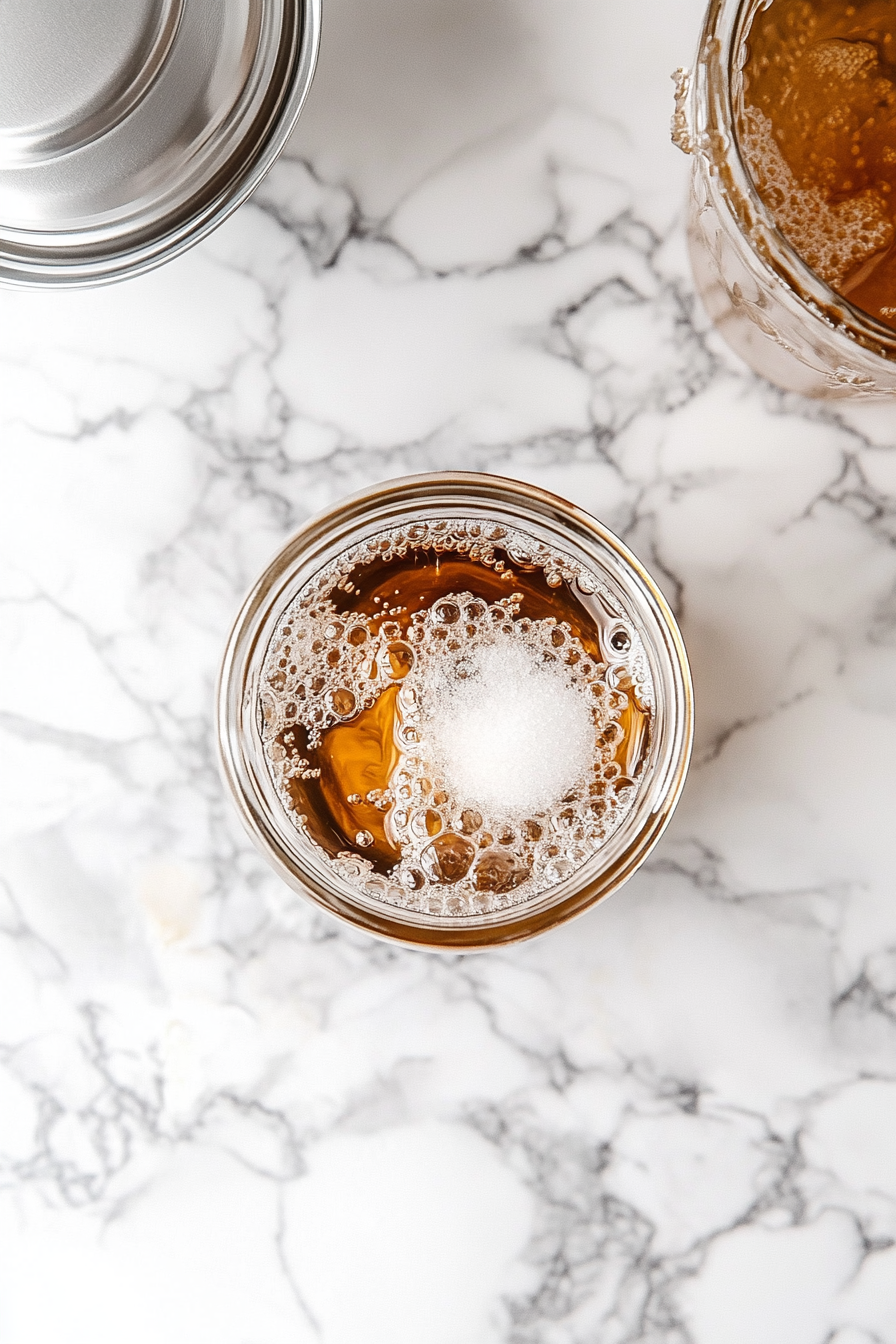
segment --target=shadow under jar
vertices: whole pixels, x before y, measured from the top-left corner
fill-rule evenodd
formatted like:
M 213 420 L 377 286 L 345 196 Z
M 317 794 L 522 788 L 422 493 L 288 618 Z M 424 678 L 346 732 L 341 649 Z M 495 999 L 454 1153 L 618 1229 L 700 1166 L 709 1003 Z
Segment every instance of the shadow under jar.
M 888 182 L 873 184 L 858 203 L 849 178 L 836 182 L 835 157 L 818 153 L 811 142 L 806 159 L 823 160 L 816 181 L 791 172 L 787 131 L 795 114 L 804 118 L 807 142 L 813 135 L 811 100 L 819 101 L 818 133 L 852 134 L 842 148 L 862 164 L 862 99 L 883 88 L 882 111 L 889 118 L 888 99 L 896 106 L 896 90 L 885 36 L 869 17 L 870 35 L 862 31 L 862 5 L 830 0 L 810 5 L 791 0 L 711 0 L 693 72 L 678 71 L 673 141 L 693 158 L 688 224 L 689 247 L 696 285 L 709 314 L 731 347 L 757 372 L 784 389 L 818 397 L 891 397 L 896 391 L 896 330 L 893 322 L 858 305 L 869 263 L 847 276 L 848 266 L 818 260 L 830 254 L 830 243 L 854 241 L 868 224 L 859 218 L 860 205 L 887 202 Z M 780 122 L 773 102 L 770 121 L 753 105 L 761 60 L 767 89 L 781 78 Z M 888 256 L 887 213 L 876 205 L 882 229 L 874 262 Z M 871 0 L 885 9 L 891 0 Z M 835 105 L 843 97 L 843 117 Z
M 228 642 L 219 684 L 218 733 L 223 772 L 248 831 L 282 879 L 331 913 L 372 934 L 419 947 L 452 952 L 487 948 L 533 936 L 580 913 L 617 888 L 644 861 L 665 828 L 684 783 L 692 740 L 692 689 L 685 651 L 672 614 L 651 578 L 618 539 L 576 506 L 534 487 L 497 477 L 460 473 L 407 478 L 353 497 L 308 523 L 278 554 L 247 597 Z

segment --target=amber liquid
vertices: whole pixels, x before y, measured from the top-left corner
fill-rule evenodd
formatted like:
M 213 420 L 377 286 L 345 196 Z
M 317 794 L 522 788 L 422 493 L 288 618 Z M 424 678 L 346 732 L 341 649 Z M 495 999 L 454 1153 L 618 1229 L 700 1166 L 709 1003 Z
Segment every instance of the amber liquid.
M 774 0 L 770 7 L 756 14 L 748 34 L 740 140 L 759 191 L 781 231 L 814 270 L 852 304 L 896 329 L 896 0 Z
M 370 798 L 387 792 L 397 763 L 398 690 L 409 648 L 402 640 L 415 613 L 432 608 L 441 600 L 463 592 L 490 605 L 515 593 L 519 599 L 516 619 L 555 621 L 558 651 L 569 645 L 569 633 L 600 668 L 619 659 L 626 636 L 618 629 L 618 614 L 608 608 L 599 594 L 582 595 L 565 580 L 552 587 L 543 568 L 520 564 L 498 549 L 497 563 L 487 566 L 461 554 L 441 555 L 423 546 L 402 557 L 357 566 L 336 595 L 341 621 L 358 642 L 362 637 L 355 618 L 360 617 L 372 643 L 386 621 L 396 626 L 388 655 L 396 685 L 387 687 L 373 705 L 325 731 L 317 747 L 309 744 L 309 733 L 298 723 L 280 730 L 274 742 L 286 757 L 307 760 L 309 769 L 288 781 L 290 804 L 315 842 L 331 856 L 347 852 L 362 855 L 378 873 L 389 873 L 402 856 L 390 839 L 386 824 L 387 808 Z M 614 756 L 620 780 L 630 784 L 639 774 L 648 749 L 650 718 L 648 710 L 639 708 L 624 681 L 617 688 L 627 701 L 619 716 L 620 735 Z M 445 800 L 436 793 L 431 799 L 432 835 L 441 828 L 437 810 Z M 449 628 L 448 637 L 463 637 L 463 616 L 460 612 L 456 627 Z M 319 658 L 334 657 L 323 642 Z M 568 648 L 565 656 L 580 658 L 581 654 Z

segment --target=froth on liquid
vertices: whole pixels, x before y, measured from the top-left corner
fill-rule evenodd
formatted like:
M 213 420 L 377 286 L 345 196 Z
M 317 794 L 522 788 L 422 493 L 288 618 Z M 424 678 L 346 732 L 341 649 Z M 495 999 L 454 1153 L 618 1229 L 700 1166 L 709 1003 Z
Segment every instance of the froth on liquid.
M 281 617 L 265 656 L 258 715 L 268 766 L 279 797 L 297 827 L 343 878 L 365 894 L 397 906 L 450 917 L 486 914 L 530 899 L 566 879 L 602 847 L 632 809 L 649 753 L 653 692 L 644 646 L 629 616 L 593 573 L 523 532 L 471 519 L 440 520 L 385 530 L 345 552 L 307 584 Z
M 757 11 L 748 34 L 739 138 L 750 172 L 778 227 L 813 270 L 852 303 L 896 329 L 896 0 L 773 0 L 768 8 Z

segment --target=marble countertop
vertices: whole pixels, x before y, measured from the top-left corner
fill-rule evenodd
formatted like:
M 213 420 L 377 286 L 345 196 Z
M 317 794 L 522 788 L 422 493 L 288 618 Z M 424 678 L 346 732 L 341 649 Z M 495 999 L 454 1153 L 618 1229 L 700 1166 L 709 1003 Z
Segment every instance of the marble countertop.
M 896 418 L 892 406 L 811 404 L 775 391 L 747 372 L 709 329 L 692 293 L 681 226 L 689 165 L 668 143 L 672 69 L 693 56 L 700 1 L 327 0 L 320 75 L 290 149 L 257 196 L 209 241 L 152 276 L 95 293 L 0 294 L 0 1342 L 12 1344 L 895 1344 L 896 1301 Z M 543 483 L 618 530 L 651 568 L 681 617 L 699 698 L 695 765 L 674 823 L 645 870 L 609 903 L 571 926 L 513 950 L 463 959 L 400 951 L 345 930 L 285 889 L 251 848 L 219 784 L 212 738 L 212 691 L 224 639 L 245 588 L 283 539 L 311 512 L 378 479 L 453 466 Z

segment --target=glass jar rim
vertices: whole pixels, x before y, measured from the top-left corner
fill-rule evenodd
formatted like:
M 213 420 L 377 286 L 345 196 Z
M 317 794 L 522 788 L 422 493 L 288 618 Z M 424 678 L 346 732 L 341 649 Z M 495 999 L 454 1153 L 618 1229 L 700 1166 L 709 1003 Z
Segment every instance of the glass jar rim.
M 711 172 L 719 179 L 722 195 L 735 223 L 747 237 L 757 258 L 774 277 L 794 293 L 817 319 L 888 362 L 896 362 L 896 332 L 840 295 L 811 268 L 776 225 L 772 215 L 762 199 L 742 155 L 737 128 L 736 99 L 746 58 L 747 33 L 756 13 L 772 0 L 709 0 L 694 72 L 688 91 L 691 150 L 705 159 Z
M 497 476 L 457 472 L 400 478 L 350 496 L 307 522 L 279 551 L 252 587 L 233 625 L 222 664 L 217 692 L 217 740 L 222 773 L 246 830 L 284 881 L 343 921 L 393 942 L 431 950 L 458 952 L 495 947 L 534 936 L 583 912 L 623 883 L 648 856 L 671 818 L 686 777 L 693 736 L 693 692 L 686 652 L 675 618 L 654 581 L 621 540 L 578 507 L 535 486 Z M 640 789 L 632 810 L 602 848 L 569 877 L 538 896 L 490 915 L 434 916 L 393 906 L 354 889 L 307 846 L 277 796 L 261 747 L 257 712 L 260 672 L 272 633 L 293 597 L 322 567 L 353 544 L 398 523 L 424 517 L 506 521 L 585 560 L 622 593 L 647 650 L 658 698 L 656 744 L 652 749 L 650 786 Z

